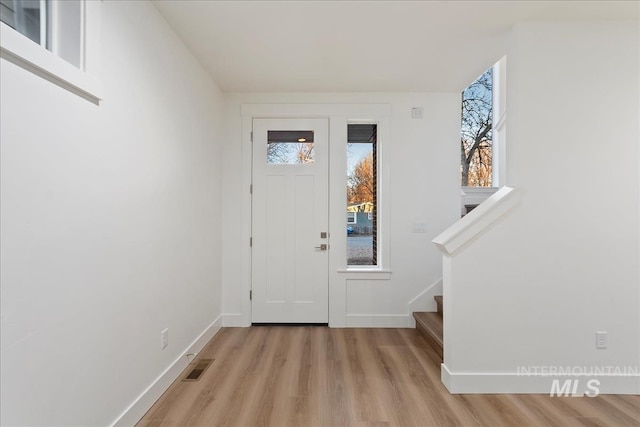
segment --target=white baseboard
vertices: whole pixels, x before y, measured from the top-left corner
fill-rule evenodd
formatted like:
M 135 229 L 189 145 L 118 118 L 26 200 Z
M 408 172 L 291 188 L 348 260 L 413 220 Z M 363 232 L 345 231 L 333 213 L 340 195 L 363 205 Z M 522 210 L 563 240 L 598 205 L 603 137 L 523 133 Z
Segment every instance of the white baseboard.
M 404 315 L 384 314 L 346 314 L 346 327 L 363 327 L 386 328 L 409 328 L 409 316 L 405 314 Z
M 251 326 L 244 315 L 245 314 L 239 313 L 233 313 L 231 314 L 222 314 L 222 323 L 223 327 L 247 327 Z
M 410 316 L 406 314 L 347 314 L 345 317 L 346 321 L 345 325 L 340 327 L 366 327 L 389 328 L 405 328 L 409 327 L 409 320 Z M 247 321 L 244 315 L 240 313 L 222 314 L 222 323 L 223 327 L 248 327 L 252 325 Z
M 220 316 L 209 325 L 185 350 L 182 355 L 171 364 L 118 418 L 111 426 L 116 427 L 134 426 L 146 413 L 167 389 L 173 383 L 189 364 L 189 360 L 186 356 L 187 353 L 198 353 L 213 337 L 222 328 L 222 316 Z
M 598 388 L 600 394 L 629 394 L 636 395 L 640 394 L 640 374 L 610 375 L 550 375 L 538 374 L 524 375 L 516 373 L 452 373 L 443 362 L 441 366 L 441 380 L 450 393 L 457 394 L 550 394 L 554 380 L 558 380 L 561 387 L 567 380 L 579 382 L 576 391 L 579 395 L 589 390 L 588 385 L 589 380 L 597 380 L 599 384 L 591 383 Z

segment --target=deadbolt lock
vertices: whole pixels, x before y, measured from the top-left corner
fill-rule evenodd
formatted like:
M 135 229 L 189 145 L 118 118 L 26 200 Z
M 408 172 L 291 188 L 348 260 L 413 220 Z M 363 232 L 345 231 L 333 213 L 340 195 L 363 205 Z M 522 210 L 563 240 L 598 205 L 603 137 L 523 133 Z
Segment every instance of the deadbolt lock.
M 324 239 L 325 238 L 327 238 L 327 232 L 321 232 L 320 235 L 320 237 Z

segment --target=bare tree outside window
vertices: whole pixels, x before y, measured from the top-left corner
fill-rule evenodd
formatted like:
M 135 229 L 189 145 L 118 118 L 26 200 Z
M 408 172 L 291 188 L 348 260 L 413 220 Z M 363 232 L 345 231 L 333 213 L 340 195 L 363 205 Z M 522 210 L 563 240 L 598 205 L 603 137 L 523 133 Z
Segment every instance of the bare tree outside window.
M 492 68 L 490 68 L 462 92 L 461 133 L 461 185 L 472 187 L 492 187 L 492 129 L 493 77 Z
M 278 142 L 270 142 L 267 147 L 267 160 L 269 164 L 303 164 L 312 163 L 314 160 L 314 145 L 312 142 L 300 143 Z
M 298 163 L 309 163 L 313 162 L 314 156 L 314 143 L 299 143 L 296 148 L 296 158 Z

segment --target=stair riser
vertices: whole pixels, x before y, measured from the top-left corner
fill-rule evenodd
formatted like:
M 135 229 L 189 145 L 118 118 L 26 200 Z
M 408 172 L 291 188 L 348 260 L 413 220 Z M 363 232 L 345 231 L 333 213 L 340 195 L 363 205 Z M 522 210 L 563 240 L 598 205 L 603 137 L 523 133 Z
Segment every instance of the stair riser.
M 416 323 L 416 328 L 425 338 L 430 345 L 439 356 L 442 361 L 443 353 L 443 323 L 441 315 L 435 312 L 413 313 Z
M 442 361 L 443 359 L 443 351 L 442 344 L 438 340 L 434 338 L 431 332 L 423 327 L 420 323 L 416 323 L 416 328 L 422 335 L 426 339 L 430 346 L 439 356 Z
M 435 296 L 434 299 L 437 305 L 437 311 L 442 317 L 443 313 L 443 299 L 441 295 L 437 295 L 439 296 Z

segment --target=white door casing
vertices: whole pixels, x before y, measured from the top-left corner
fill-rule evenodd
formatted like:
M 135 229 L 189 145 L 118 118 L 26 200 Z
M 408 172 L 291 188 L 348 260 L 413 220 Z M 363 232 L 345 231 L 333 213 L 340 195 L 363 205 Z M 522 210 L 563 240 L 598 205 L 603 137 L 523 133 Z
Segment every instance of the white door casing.
M 328 168 L 329 164 L 328 119 L 253 119 L 252 216 L 252 323 L 328 323 L 328 260 L 329 238 L 321 238 L 321 233 L 328 233 Z M 268 131 L 313 131 L 313 162 L 293 164 L 276 164 L 267 162 Z M 323 250 L 320 245 L 327 245 Z

